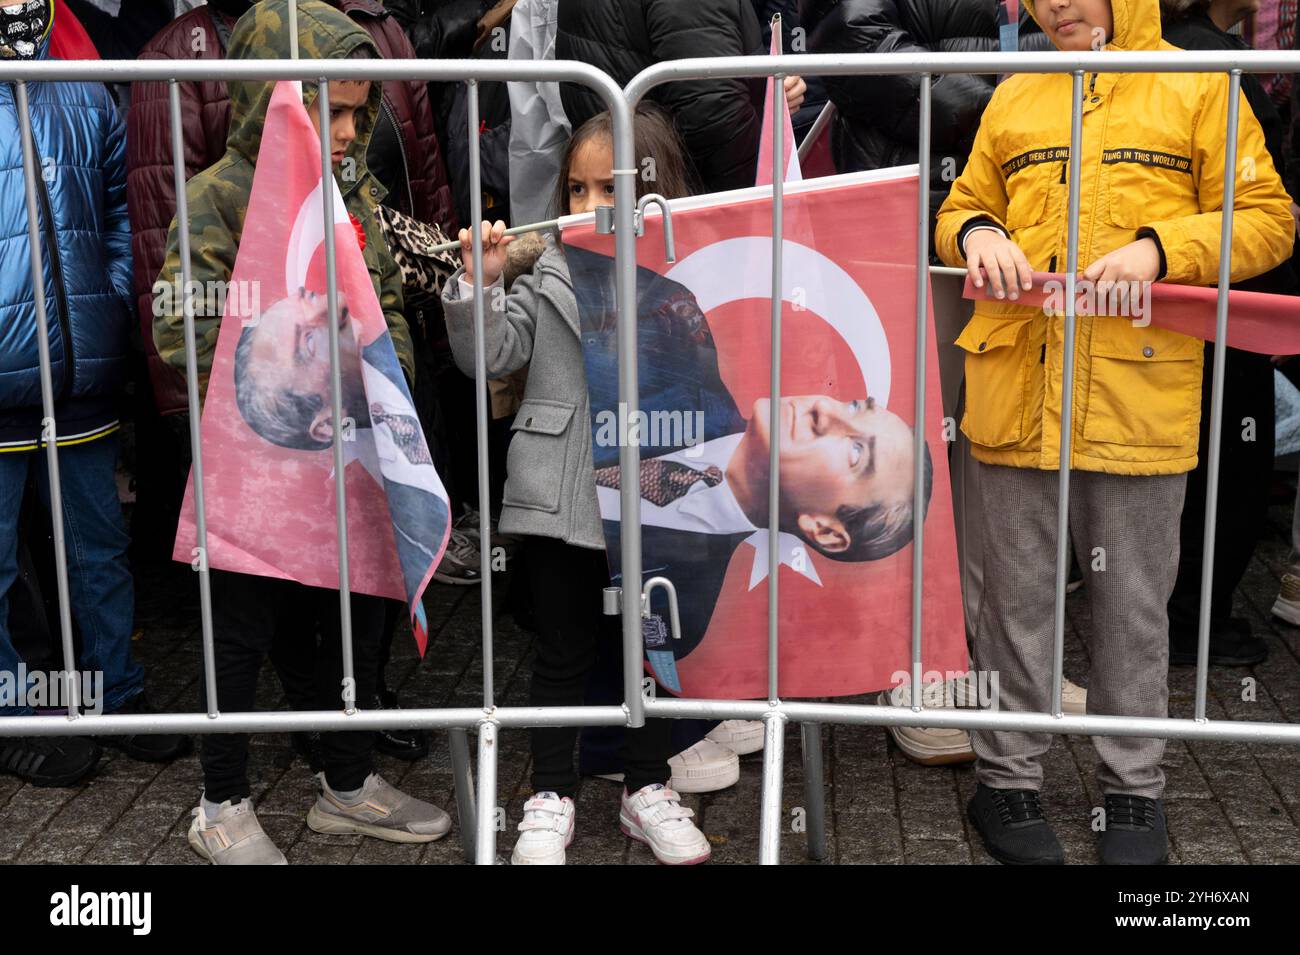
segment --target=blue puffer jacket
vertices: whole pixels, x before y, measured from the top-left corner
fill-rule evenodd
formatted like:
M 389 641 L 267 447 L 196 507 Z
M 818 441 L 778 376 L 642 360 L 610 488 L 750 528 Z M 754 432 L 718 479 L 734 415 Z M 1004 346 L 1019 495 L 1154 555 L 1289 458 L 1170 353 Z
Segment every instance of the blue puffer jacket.
M 42 175 L 36 180 L 50 350 L 60 443 L 81 439 L 105 429 L 115 418 L 115 398 L 125 380 L 130 322 L 132 269 L 125 183 L 125 131 L 111 97 L 100 83 L 29 83 L 28 93 L 37 161 Z M 0 81 L 0 451 L 28 448 L 38 433 L 41 407 L 37 327 L 31 269 L 20 131 L 14 84 Z

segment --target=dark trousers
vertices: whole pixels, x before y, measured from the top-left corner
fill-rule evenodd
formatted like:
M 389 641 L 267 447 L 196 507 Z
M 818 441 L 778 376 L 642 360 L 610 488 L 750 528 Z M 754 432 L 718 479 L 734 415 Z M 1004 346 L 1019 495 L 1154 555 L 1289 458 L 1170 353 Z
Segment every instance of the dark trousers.
M 572 546 L 552 538 L 526 537 L 523 567 L 537 627 L 530 704 L 537 706 L 583 705 L 588 678 L 601 646 L 618 646 L 621 638 L 619 619 L 602 613 L 602 590 L 609 582 L 608 564 L 604 552 Z M 574 765 L 574 749 L 578 734 L 577 727 L 544 727 L 531 730 L 530 737 L 533 762 L 532 785 L 534 792 L 553 791 L 562 796 L 575 796 L 578 778 Z M 670 774 L 667 762 L 672 753 L 670 720 L 648 720 L 643 728 L 626 731 L 623 758 L 626 787 L 629 793 L 654 783 L 667 784 Z
M 1224 396 L 1215 557 L 1211 599 L 1211 617 L 1221 622 L 1231 615 L 1233 593 L 1240 582 L 1266 524 L 1275 445 L 1274 373 L 1268 356 L 1228 348 L 1225 359 Z M 1189 475 L 1180 526 L 1180 556 L 1177 580 L 1168 606 L 1170 630 L 1194 633 L 1198 622 L 1208 470 L 1211 383 L 1214 344 L 1206 343 L 1199 464 Z
M 337 711 L 342 709 L 343 671 L 338 592 L 287 581 L 212 570 L 211 575 L 216 679 L 219 708 L 222 712 L 250 712 L 256 709 L 256 688 L 263 661 L 272 648 L 298 671 L 310 670 L 314 677 L 310 701 L 285 687 L 292 706 Z M 250 795 L 247 767 L 249 738 L 245 733 L 204 735 L 201 753 L 206 798 L 217 803 Z M 321 737 L 321 753 L 328 784 L 335 790 L 348 791 L 360 788 L 372 770 L 373 731 L 323 733 Z M 369 699 L 375 688 L 377 648 L 385 614 L 383 599 L 353 593 L 351 607 L 357 701 Z

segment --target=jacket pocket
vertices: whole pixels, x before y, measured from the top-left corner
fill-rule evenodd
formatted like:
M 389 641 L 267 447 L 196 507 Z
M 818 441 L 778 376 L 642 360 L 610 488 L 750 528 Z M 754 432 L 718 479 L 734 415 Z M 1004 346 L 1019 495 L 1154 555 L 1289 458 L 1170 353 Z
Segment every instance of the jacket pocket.
M 1193 163 L 1182 148 L 1167 145 L 1153 148 L 1116 148 L 1103 151 L 1104 220 L 1110 224 L 1128 230 L 1135 230 L 1150 223 L 1199 212 L 1191 169 Z
M 961 430 L 976 444 L 993 449 L 1017 444 L 1024 437 L 1027 406 L 1025 393 L 1028 381 L 1028 322 L 1021 320 L 1003 320 L 975 314 L 954 343 L 965 351 L 966 401 Z
M 507 455 L 507 479 L 503 497 L 503 505 L 557 513 L 564 480 L 570 440 L 569 426 L 576 408 L 572 403 L 533 398 L 522 401 L 510 428 L 514 433 Z
M 1017 173 L 1020 180 L 1010 191 L 1007 209 L 1006 224 L 1009 230 L 1013 231 L 1042 222 L 1046 216 L 1046 208 L 1049 194 L 1046 179 L 1038 170 Z
M 1089 441 L 1120 445 L 1174 447 L 1196 443 L 1201 397 L 1201 360 L 1204 344 L 1201 340 L 1157 328 L 1134 328 L 1126 320 L 1101 318 L 1096 320 L 1089 349 L 1088 403 L 1082 436 Z

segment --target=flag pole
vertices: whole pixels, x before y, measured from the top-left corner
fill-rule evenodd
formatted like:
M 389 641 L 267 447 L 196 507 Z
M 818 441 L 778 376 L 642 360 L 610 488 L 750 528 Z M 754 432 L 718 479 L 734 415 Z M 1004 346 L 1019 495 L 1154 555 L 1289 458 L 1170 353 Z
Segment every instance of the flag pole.
M 800 161 L 806 160 L 815 143 L 832 121 L 836 113 L 836 108 L 833 102 L 828 101 L 798 147 L 797 154 Z

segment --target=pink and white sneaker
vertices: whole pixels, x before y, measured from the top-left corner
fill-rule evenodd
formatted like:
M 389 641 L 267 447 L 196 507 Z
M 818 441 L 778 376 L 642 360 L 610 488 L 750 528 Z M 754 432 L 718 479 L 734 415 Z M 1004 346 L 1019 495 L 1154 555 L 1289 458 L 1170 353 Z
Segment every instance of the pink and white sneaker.
M 705 862 L 711 857 L 711 848 L 706 838 L 691 820 L 694 811 L 680 805 L 678 793 L 660 784 L 651 784 L 630 795 L 625 790 L 622 797 L 619 826 L 626 835 L 649 846 L 659 862 L 668 865 L 691 865 Z
M 525 803 L 523 820 L 518 827 L 520 834 L 511 857 L 511 865 L 565 865 L 566 850 L 573 840 L 576 815 L 574 801 L 568 797 L 560 798 L 555 792 L 543 791 L 536 794 Z

